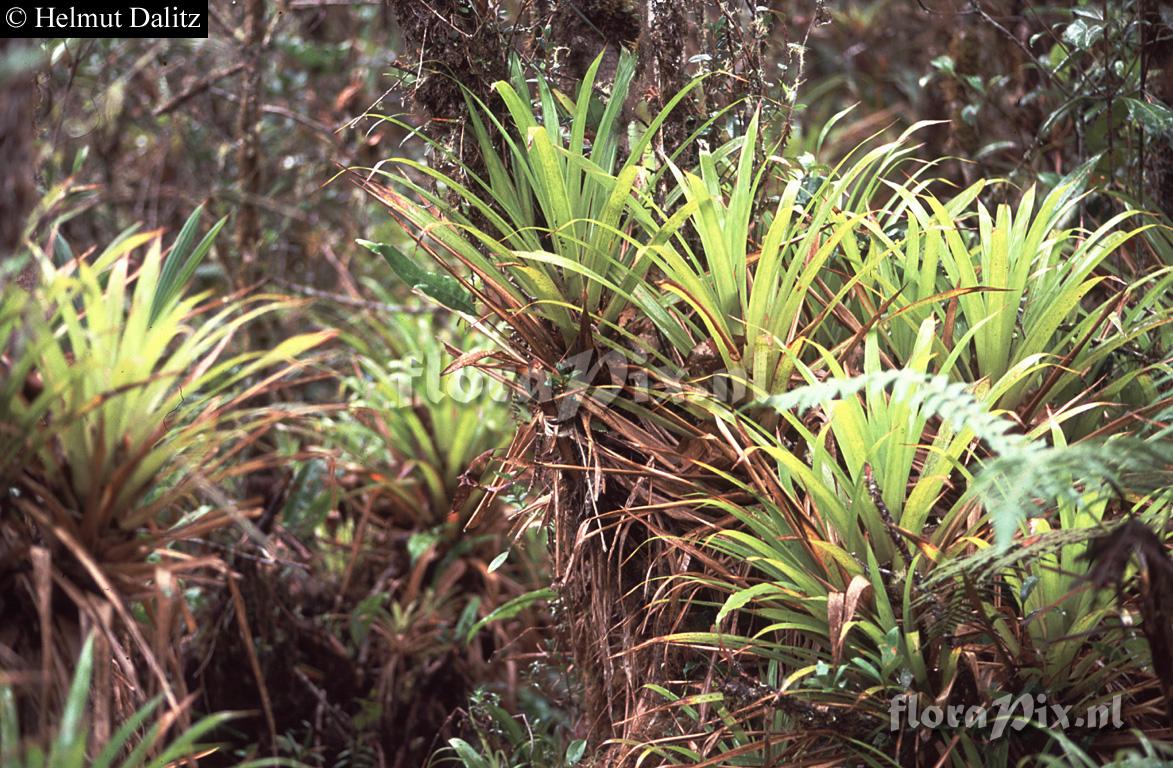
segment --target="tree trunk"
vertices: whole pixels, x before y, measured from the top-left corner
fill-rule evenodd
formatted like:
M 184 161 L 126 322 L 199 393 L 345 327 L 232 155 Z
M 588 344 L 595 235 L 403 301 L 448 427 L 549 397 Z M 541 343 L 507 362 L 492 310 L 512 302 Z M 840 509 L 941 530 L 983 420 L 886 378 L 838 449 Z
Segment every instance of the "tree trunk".
M 242 262 L 242 274 L 239 279 L 241 286 L 247 285 L 259 278 L 258 251 L 262 233 L 256 201 L 261 196 L 262 182 L 259 155 L 261 125 L 260 118 L 262 74 L 261 67 L 265 20 L 265 0 L 246 0 L 242 49 L 244 63 L 237 134 L 239 141 L 238 164 L 238 180 L 241 198 L 237 214 L 236 247 Z
M 0 87 L 0 265 L 20 250 L 28 216 L 35 204 L 37 197 L 34 175 L 35 165 L 35 72 L 22 61 L 32 51 L 25 40 L 0 38 Z M 27 289 L 31 286 L 34 271 L 27 266 L 16 280 Z

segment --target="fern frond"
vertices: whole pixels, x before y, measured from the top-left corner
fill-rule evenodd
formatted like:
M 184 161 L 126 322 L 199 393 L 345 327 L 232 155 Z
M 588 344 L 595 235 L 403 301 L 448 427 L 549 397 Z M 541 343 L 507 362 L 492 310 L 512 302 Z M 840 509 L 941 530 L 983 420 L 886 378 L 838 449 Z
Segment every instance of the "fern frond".
M 834 400 L 842 400 L 877 387 L 891 391 L 891 400 L 908 403 L 927 417 L 939 417 L 955 431 L 968 430 L 996 455 L 985 462 L 969 490 L 986 505 L 999 547 L 1007 545 L 1023 520 L 1045 507 L 1063 501 L 1082 504 L 1088 491 L 1103 486 L 1123 497 L 1159 493 L 1173 485 L 1173 443 L 1164 439 L 1165 429 L 1146 439 L 1124 436 L 1102 441 L 1087 441 L 1075 445 L 1053 446 L 1013 430 L 1017 424 L 996 412 L 970 391 L 969 384 L 905 369 L 880 371 L 818 382 L 758 401 L 756 405 L 770 407 L 780 412 L 809 410 Z

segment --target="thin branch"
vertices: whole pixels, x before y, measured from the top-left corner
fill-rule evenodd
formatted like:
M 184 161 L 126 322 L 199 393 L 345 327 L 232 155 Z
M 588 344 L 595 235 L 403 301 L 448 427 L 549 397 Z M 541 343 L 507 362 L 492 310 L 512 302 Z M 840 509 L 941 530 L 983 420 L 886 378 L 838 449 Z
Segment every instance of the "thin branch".
M 236 74 L 245 68 L 245 62 L 241 61 L 236 63 L 213 71 L 206 77 L 194 84 L 153 110 L 153 116 L 157 117 L 167 114 L 181 106 L 194 97 L 207 90 L 218 81 Z

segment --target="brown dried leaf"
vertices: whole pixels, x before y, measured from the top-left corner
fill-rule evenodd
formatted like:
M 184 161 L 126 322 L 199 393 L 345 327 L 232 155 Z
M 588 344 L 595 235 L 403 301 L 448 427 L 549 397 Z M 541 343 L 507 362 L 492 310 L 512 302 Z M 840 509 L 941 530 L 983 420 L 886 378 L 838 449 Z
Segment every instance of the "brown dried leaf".
M 828 603 L 827 607 L 829 628 L 829 636 L 832 640 L 832 657 L 835 664 L 840 664 L 841 655 L 846 636 L 846 625 L 853 619 L 861 598 L 872 588 L 869 580 L 859 574 L 852 578 L 845 592 L 833 592 L 828 595 Z

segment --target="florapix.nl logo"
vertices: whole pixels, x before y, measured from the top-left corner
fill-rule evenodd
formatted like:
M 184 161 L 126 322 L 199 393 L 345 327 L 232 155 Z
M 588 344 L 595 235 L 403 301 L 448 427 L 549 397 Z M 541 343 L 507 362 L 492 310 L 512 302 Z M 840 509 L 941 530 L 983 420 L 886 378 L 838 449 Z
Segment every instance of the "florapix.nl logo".
M 1034 694 L 1005 695 L 993 700 L 989 706 L 952 704 L 937 705 L 922 703 L 916 694 L 907 693 L 896 696 L 889 703 L 890 727 L 891 731 L 942 728 L 988 730 L 992 739 L 1002 738 L 1008 728 L 1017 732 L 1030 725 L 1052 730 L 1121 728 L 1124 723 L 1121 710 L 1121 695 L 1114 695 L 1105 702 L 1081 708 L 1050 701 L 1044 693 Z

